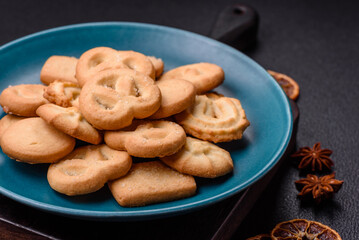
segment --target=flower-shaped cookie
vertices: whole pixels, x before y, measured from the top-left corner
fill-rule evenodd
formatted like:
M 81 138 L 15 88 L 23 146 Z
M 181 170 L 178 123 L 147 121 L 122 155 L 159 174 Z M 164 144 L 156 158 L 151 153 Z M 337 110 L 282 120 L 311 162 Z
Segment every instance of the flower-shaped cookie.
M 117 131 L 107 131 L 104 138 L 107 145 L 115 149 L 121 150 L 125 150 L 132 156 L 148 158 L 168 156 L 180 150 L 185 143 L 186 135 L 182 127 L 173 122 L 161 120 L 162 121 L 153 121 L 137 120 L 130 126 L 124 129 Z
M 59 192 L 70 196 L 90 193 L 98 190 L 103 187 L 107 181 L 116 179 L 125 175 L 131 167 L 132 163 L 132 159 L 126 152 L 114 150 L 105 145 L 91 145 L 78 148 L 58 162 L 50 165 L 47 176 L 50 186 L 55 190 Z
M 130 125 L 134 117 L 141 119 L 150 116 L 160 108 L 161 96 L 159 88 L 155 85 L 154 80 L 147 76 L 133 70 L 127 69 L 116 69 L 103 71 L 95 75 L 90 82 L 83 86 L 80 96 L 80 109 L 85 118 L 95 127 L 99 129 L 112 130 L 116 130 Z
M 180 151 L 173 155 L 161 158 L 160 158 L 164 163 L 182 173 L 200 177 L 211 178 L 219 177 L 228 173 L 233 170 L 233 162 L 229 152 L 211 143 L 193 138 L 187 136 L 186 143 Z
M 183 126 L 186 132 L 187 133 L 200 139 L 215 142 L 225 142 L 241 138 L 244 131 L 250 124 L 246 117 L 246 115 L 238 99 L 230 98 L 214 93 L 207 93 L 209 94 L 196 96 L 195 104 L 176 116 L 176 121 Z

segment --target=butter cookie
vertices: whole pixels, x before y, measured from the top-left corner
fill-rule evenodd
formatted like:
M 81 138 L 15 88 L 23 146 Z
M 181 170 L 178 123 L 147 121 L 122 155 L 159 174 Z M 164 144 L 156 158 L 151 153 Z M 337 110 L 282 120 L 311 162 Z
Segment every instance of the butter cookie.
M 141 73 L 149 76 L 154 79 L 155 77 L 155 70 L 150 60 L 144 55 L 140 53 L 132 51 L 118 51 L 114 49 L 106 47 L 98 47 L 89 50 L 82 54 L 78 62 L 76 69 L 76 77 L 81 87 L 90 79 L 96 74 L 102 71 L 110 69 L 131 69 Z
M 71 196 L 85 194 L 94 192 L 102 188 L 107 181 L 116 179 L 125 175 L 131 167 L 132 163 L 132 159 L 126 152 L 114 150 L 105 145 L 92 145 L 88 146 L 85 146 L 78 148 L 58 162 L 50 165 L 47 175 L 48 182 L 52 188 L 58 192 Z
M 183 79 L 192 82 L 196 88 L 197 94 L 202 94 L 207 92 L 213 89 L 221 84 L 224 80 L 224 72 L 222 68 L 215 64 L 209 63 L 196 63 L 188 65 L 181 66 L 164 73 L 160 79 L 161 80 L 173 79 L 174 78 L 179 79 Z
M 108 184 L 113 196 L 120 205 L 126 207 L 142 206 L 160 202 L 171 201 L 192 196 L 196 191 L 196 184 L 194 178 L 191 176 L 180 173 L 170 168 L 158 161 L 152 161 L 150 162 L 135 163 L 132 167 L 127 175 L 114 181 L 109 182 Z
M 12 124 L 4 133 L 1 138 L 1 145 L 3 152 L 11 158 L 24 162 L 31 163 L 52 163 L 60 159 L 70 153 L 73 149 L 75 145 L 75 139 L 51 126 L 39 117 L 34 118 L 27 118 Z
M 3 108 L 4 112 L 20 116 L 28 117 L 32 117 L 36 116 L 36 109 L 40 106 L 48 102 L 43 96 L 46 86 L 38 84 L 21 84 L 23 85 L 10 86 L 3 91 L 0 96 L 0 104 Z
M 196 94 L 196 90 L 194 86 L 191 82 L 185 80 L 179 79 L 169 79 L 162 81 L 157 81 L 156 84 L 160 90 L 162 98 L 161 101 L 161 105 L 157 112 L 150 117 L 152 119 L 156 119 L 165 118 L 181 112 L 189 107 L 194 103 Z
M 95 75 L 91 81 L 84 85 L 80 94 L 80 109 L 85 118 L 97 129 L 112 130 L 116 130 L 128 126 L 132 123 L 133 118 L 142 119 L 148 117 L 157 111 L 161 103 L 161 94 L 159 89 L 155 84 L 154 80 L 147 76 L 130 69 L 116 69 L 103 71 Z
M 61 81 L 66 81 L 68 82 L 77 83 L 77 79 L 75 78 L 76 70 L 78 59 L 74 57 L 62 56 L 51 56 L 51 57 L 47 59 L 47 60 L 43 66 L 40 75 L 40 79 L 44 84 L 48 85 L 56 80 Z
M 225 97 L 222 95 L 214 93 L 209 93 L 205 95 L 197 95 L 196 97 L 195 104 L 175 116 L 176 120 L 185 130 L 189 134 L 200 139 L 215 142 L 225 142 L 241 138 L 244 131 L 250 124 L 246 117 L 245 111 L 242 107 L 240 102 L 238 99 Z
M 158 78 L 162 75 L 164 68 L 164 61 L 163 63 L 162 59 L 154 57 L 155 56 L 148 56 L 149 59 L 153 65 L 155 70 L 155 77 Z
M 86 120 L 82 115 L 78 109 L 74 107 L 65 108 L 58 106 L 54 104 L 46 104 L 41 106 L 37 110 L 37 114 L 49 124 L 53 126 L 63 132 L 73 137 L 81 140 L 87 142 L 94 144 L 99 144 L 102 140 L 102 135 L 90 124 Z
M 168 156 L 180 150 L 185 143 L 186 135 L 182 127 L 173 122 L 161 120 L 162 121 L 157 121 L 135 120 L 129 127 L 116 131 L 107 131 L 104 137 L 106 144 L 112 148 L 120 150 L 126 150 L 130 155 L 138 157 L 149 158 Z
M 215 145 L 215 144 L 189 137 L 187 137 L 186 142 L 184 146 L 180 151 L 173 155 L 164 157 L 159 159 L 167 165 L 182 173 L 188 174 L 194 176 L 208 178 L 213 178 L 221 176 L 227 174 L 233 170 L 233 162 L 229 152 Z
M 75 107 L 79 108 L 79 97 L 81 90 L 81 89 L 78 84 L 70 82 L 59 81 L 57 80 L 53 82 L 46 88 L 46 89 L 43 95 L 43 97 L 49 101 L 50 102 L 63 107 Z

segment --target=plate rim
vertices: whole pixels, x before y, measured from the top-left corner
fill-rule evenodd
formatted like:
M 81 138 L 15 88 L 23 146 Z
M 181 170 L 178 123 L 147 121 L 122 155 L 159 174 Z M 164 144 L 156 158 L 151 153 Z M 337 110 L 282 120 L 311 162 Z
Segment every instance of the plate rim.
M 197 209 L 207 207 L 232 196 L 244 190 L 259 180 L 269 172 L 278 162 L 287 148 L 291 138 L 293 130 L 293 116 L 289 101 L 284 92 L 285 91 L 279 91 L 285 105 L 285 113 L 289 121 L 289 127 L 286 132 L 286 141 L 282 143 L 270 161 L 258 172 L 251 178 L 246 181 L 238 187 L 238 186 L 216 195 L 208 198 L 185 204 L 157 209 L 142 210 L 125 212 L 115 211 L 101 211 L 85 210 L 63 207 L 34 200 L 13 192 L 0 186 L 0 193 L 14 200 L 31 207 L 56 214 L 81 218 L 82 217 L 88 217 L 93 219 L 112 220 L 122 220 L 145 219 L 149 218 L 153 219 L 165 216 L 172 216 L 188 212 Z M 0 48 L 0 54 L 7 49 L 15 47 L 24 41 L 33 40 L 39 37 L 49 34 L 72 29 L 88 27 L 95 27 L 114 26 L 119 27 L 123 26 L 142 27 L 154 29 L 160 29 L 169 32 L 175 32 L 206 41 L 212 44 L 217 45 L 230 51 L 240 55 L 248 61 L 252 67 L 268 76 L 275 81 L 261 65 L 238 50 L 230 46 L 211 38 L 196 33 L 181 29 L 149 23 L 130 22 L 120 21 L 122 22 L 110 21 L 108 22 L 93 22 L 74 24 L 57 27 L 44 30 L 27 35 L 4 44 Z M 275 87 L 280 88 L 278 84 Z

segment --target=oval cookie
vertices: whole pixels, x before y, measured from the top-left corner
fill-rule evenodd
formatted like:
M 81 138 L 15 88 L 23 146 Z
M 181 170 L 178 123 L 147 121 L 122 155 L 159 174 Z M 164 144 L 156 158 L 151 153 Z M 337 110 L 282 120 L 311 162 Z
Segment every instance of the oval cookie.
M 156 84 L 159 88 L 161 92 L 162 99 L 161 100 L 161 105 L 157 112 L 149 118 L 156 119 L 165 118 L 181 112 L 189 107 L 194 103 L 196 94 L 196 90 L 194 86 L 191 82 L 185 80 L 179 79 L 170 79 L 163 81 L 157 81 Z
M 19 121 L 11 125 L 4 133 L 1 139 L 1 145 L 3 152 L 11 158 L 24 162 L 31 163 L 51 163 L 60 159 L 72 151 L 75 145 L 75 139 L 60 131 L 48 124 L 43 119 L 39 118 L 27 118 Z
M 20 116 L 28 117 L 32 117 L 36 116 L 36 109 L 43 104 L 47 103 L 47 100 L 43 98 L 43 94 L 46 88 L 47 87 L 39 84 L 23 84 L 21 85 L 11 86 L 7 88 L 1 93 L 0 98 L 0 104 L 3 108 L 4 112 Z
M 165 121 L 145 121 L 135 120 L 132 125 L 124 129 L 117 131 L 107 131 L 104 137 L 106 144 L 115 149 L 122 150 L 126 150 L 130 155 L 138 157 L 149 158 L 167 156 L 173 154 L 179 150 L 185 144 L 186 135 L 182 127 L 173 122 Z
M 211 143 L 193 138 L 187 136 L 186 142 L 184 146 L 180 151 L 173 155 L 161 158 L 160 159 L 167 165 L 175 169 L 180 172 L 191 175 L 200 177 L 209 178 L 213 178 L 221 176 L 227 174 L 233 170 L 233 162 L 229 152 Z
M 50 165 L 47 175 L 48 181 L 51 187 L 58 192 L 71 196 L 76 195 L 80 195 L 94 192 L 102 188 L 107 181 L 116 179 L 126 174 L 131 167 L 132 163 L 132 159 L 126 152 L 114 150 L 105 145 L 99 145 L 95 146 L 91 145 L 78 148 L 58 162 Z
M 245 112 L 238 99 L 225 97 L 221 95 L 213 93 L 209 93 L 205 95 L 197 95 L 196 97 L 195 104 L 175 116 L 176 120 L 185 130 L 189 134 L 200 139 L 215 142 L 225 142 L 241 138 L 244 131 L 250 124 L 246 117 Z
M 49 124 L 53 126 L 63 132 L 73 137 L 81 140 L 87 142 L 94 144 L 98 144 L 102 141 L 102 137 L 98 130 L 93 127 L 86 120 L 82 115 L 78 109 L 74 107 L 65 108 L 58 106 L 54 104 L 47 104 L 40 106 L 37 110 L 37 114 Z
M 127 175 L 114 181 L 107 183 L 115 199 L 121 206 L 128 207 L 142 206 L 160 202 L 171 201 L 192 196 L 196 191 L 196 184 L 194 178 L 189 175 L 182 174 L 170 168 L 158 161 L 154 161 L 150 162 L 146 162 L 134 164 Z
M 197 64 L 192 64 L 179 67 L 171 70 L 163 74 L 160 80 L 164 80 L 176 78 L 179 79 L 183 79 L 189 81 L 194 84 L 196 88 L 197 94 L 202 94 L 207 92 L 213 89 L 221 84 L 224 80 L 224 72 L 220 66 L 210 63 L 195 63 Z
M 132 123 L 133 118 L 141 119 L 148 117 L 159 109 L 161 101 L 161 94 L 153 79 L 136 71 L 128 69 L 116 69 L 103 71 L 95 75 L 92 80 L 83 86 L 80 96 L 80 109 L 85 118 L 97 129 L 116 130 L 128 126 Z

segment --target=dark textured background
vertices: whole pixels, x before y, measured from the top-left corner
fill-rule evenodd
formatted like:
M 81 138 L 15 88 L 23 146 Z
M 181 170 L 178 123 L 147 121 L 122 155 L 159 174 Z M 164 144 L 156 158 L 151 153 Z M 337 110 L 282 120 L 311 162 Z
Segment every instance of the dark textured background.
M 343 239 L 358 239 L 359 231 L 359 160 L 358 131 L 359 111 L 358 102 L 359 80 L 359 5 L 356 1 L 300 0 L 296 1 L 290 0 L 253 0 L 239 2 L 251 4 L 260 14 L 260 25 L 257 45 L 254 49 L 245 53 L 264 67 L 288 74 L 298 81 L 301 88 L 301 95 L 297 102 L 301 111 L 297 140 L 298 146 L 311 145 L 320 140 L 323 147 L 332 149 L 337 178 L 345 181 L 343 187 L 333 200 L 317 206 L 310 204 L 302 204 L 297 198 L 293 182 L 302 176 L 290 162 L 284 164 L 270 185 L 236 233 L 235 240 L 268 231 L 281 221 L 297 218 L 304 218 L 319 221 L 332 227 L 340 233 Z M 100 21 L 128 21 L 152 23 L 179 28 L 205 35 L 209 34 L 219 12 L 226 6 L 238 2 L 229 0 L 205 1 L 149 1 L 143 0 L 121 1 L 38 1 L 0 0 L 0 45 L 15 39 L 44 29 L 76 23 Z

